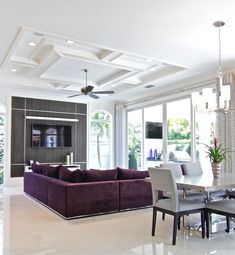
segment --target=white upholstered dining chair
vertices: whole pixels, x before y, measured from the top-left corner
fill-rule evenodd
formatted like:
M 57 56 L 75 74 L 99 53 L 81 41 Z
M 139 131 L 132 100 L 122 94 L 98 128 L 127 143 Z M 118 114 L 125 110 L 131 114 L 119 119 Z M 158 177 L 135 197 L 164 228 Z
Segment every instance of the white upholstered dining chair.
M 181 164 L 179 163 L 163 163 L 159 165 L 161 166 L 159 167 L 163 168 L 167 168 L 172 169 L 173 174 L 175 178 L 183 176 L 182 167 L 181 169 Z
M 172 244 L 175 245 L 176 241 L 177 229 L 179 218 L 184 215 L 188 215 L 194 213 L 201 213 L 202 239 L 205 235 L 204 212 L 205 205 L 204 203 L 188 200 L 183 199 L 179 199 L 176 185 L 175 178 L 171 169 L 163 168 L 148 168 L 151 181 L 153 202 L 152 230 L 152 236 L 154 236 L 156 227 L 157 211 L 172 215 L 174 217 L 173 230 Z M 168 191 L 171 195 L 169 198 L 158 200 L 158 191 Z
M 182 167 L 184 175 L 191 176 L 199 176 L 203 174 L 203 172 L 200 162 L 188 162 L 190 163 L 186 163 L 182 164 Z
M 188 176 L 199 176 L 203 174 L 203 171 L 200 162 L 196 161 L 198 162 L 191 162 L 183 164 L 182 167 L 184 174 Z M 226 195 L 226 191 L 222 189 L 221 190 L 213 191 L 211 191 L 209 195 L 211 200 L 222 198 L 223 199 Z
M 199 200 L 203 201 L 204 199 L 204 197 L 202 193 L 197 191 L 187 190 L 178 190 L 178 194 L 180 198 L 184 198 L 182 197 L 189 199 Z M 159 167 L 172 169 L 173 174 L 175 178 L 177 178 L 183 176 L 183 174 L 182 165 L 179 163 L 164 163 L 159 165 L 161 166 Z M 199 174 L 199 171 L 198 172 Z

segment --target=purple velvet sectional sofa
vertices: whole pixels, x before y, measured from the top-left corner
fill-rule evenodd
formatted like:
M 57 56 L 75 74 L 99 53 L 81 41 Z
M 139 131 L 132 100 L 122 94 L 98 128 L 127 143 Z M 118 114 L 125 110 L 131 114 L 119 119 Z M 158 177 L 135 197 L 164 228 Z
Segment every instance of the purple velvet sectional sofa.
M 129 209 L 134 209 L 152 205 L 152 198 L 151 185 L 143 179 L 148 176 L 148 171 L 140 171 L 117 168 L 110 170 L 98 170 L 94 169 L 88 170 L 79 170 L 71 171 L 62 166 L 54 167 L 47 165 L 40 165 L 32 164 L 32 172 L 24 172 L 24 192 L 42 203 L 66 219 L 104 213 L 116 212 Z

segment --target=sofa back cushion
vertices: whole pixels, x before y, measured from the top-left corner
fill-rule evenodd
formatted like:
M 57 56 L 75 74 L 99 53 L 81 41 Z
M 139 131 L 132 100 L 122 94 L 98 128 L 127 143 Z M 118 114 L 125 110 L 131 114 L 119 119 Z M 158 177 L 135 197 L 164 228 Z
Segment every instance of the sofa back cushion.
M 112 181 L 117 180 L 117 173 L 118 173 L 117 169 L 107 170 L 103 170 L 91 169 L 89 170 L 83 170 L 83 179 L 85 182 L 89 182 L 106 181 Z
M 58 180 L 59 176 L 59 172 L 60 166 L 56 166 L 56 167 L 49 165 L 45 165 L 42 170 L 42 174 L 50 177 L 57 178 Z
M 47 164 L 39 164 L 33 163 L 31 166 L 31 168 L 34 173 L 43 174 L 43 169 L 47 166 L 49 165 Z
M 118 180 L 136 179 L 142 179 L 146 177 L 149 177 L 149 175 L 148 171 L 141 171 L 129 169 L 125 169 L 117 167 L 118 171 Z
M 71 171 L 67 168 L 61 165 L 59 171 L 59 179 L 63 180 L 63 181 L 75 183 L 83 182 L 83 174 L 81 170 L 80 169 L 74 170 L 76 171 Z

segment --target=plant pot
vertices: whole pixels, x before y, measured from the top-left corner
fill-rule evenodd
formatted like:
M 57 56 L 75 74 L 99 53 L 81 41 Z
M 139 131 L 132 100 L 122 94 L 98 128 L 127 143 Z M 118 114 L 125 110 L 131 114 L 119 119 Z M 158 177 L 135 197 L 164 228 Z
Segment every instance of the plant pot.
M 216 162 L 212 162 L 211 165 L 213 176 L 214 178 L 218 179 L 220 175 L 221 171 L 221 163 Z

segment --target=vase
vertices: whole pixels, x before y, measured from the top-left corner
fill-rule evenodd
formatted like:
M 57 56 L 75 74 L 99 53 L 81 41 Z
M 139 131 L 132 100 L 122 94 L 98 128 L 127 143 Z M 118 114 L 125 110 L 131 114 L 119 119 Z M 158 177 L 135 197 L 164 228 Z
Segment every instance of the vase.
M 221 169 L 221 163 L 216 162 L 212 162 L 211 165 L 213 176 L 215 179 L 218 179 L 220 175 Z

